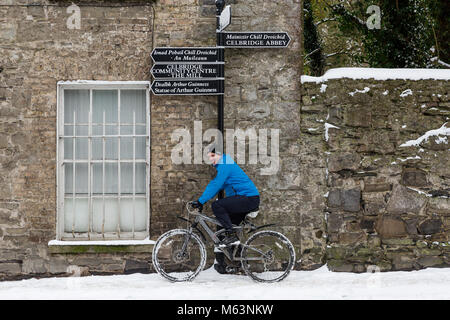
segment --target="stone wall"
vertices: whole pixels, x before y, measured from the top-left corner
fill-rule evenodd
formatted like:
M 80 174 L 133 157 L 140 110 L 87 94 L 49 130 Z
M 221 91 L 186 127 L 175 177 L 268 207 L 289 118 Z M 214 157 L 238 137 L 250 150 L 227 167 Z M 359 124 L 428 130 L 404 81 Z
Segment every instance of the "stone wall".
M 327 230 L 326 260 L 329 268 L 335 271 L 365 272 L 369 266 L 377 266 L 381 271 L 392 270 L 412 270 L 427 267 L 450 266 L 450 156 L 448 143 L 450 111 L 450 82 L 443 80 L 389 80 L 385 81 L 367 80 L 335 79 L 320 83 L 305 82 L 302 86 L 302 134 L 313 147 L 321 150 L 326 162 L 327 204 L 326 212 Z

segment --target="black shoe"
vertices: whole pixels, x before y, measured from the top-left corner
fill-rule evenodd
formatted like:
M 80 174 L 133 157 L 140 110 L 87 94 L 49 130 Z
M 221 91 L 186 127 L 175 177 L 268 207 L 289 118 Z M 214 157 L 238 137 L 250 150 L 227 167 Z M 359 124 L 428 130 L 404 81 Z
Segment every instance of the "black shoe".
M 226 269 L 227 268 L 223 265 L 219 264 L 214 264 L 214 269 L 220 274 L 227 274 Z
M 226 231 L 226 233 L 225 238 L 221 241 L 219 246 L 227 246 L 235 244 L 239 244 L 240 242 L 235 231 L 234 230 L 232 231 Z

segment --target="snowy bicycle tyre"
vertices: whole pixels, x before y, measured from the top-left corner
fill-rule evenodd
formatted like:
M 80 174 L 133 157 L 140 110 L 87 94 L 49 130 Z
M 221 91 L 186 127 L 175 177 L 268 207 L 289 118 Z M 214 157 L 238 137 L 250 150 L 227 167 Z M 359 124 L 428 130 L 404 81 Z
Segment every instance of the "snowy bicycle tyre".
M 242 261 L 241 262 L 242 267 L 246 274 L 255 281 L 267 283 L 278 282 L 286 278 L 294 267 L 295 261 L 295 251 L 293 246 L 289 239 L 279 232 L 266 230 L 255 233 L 249 238 L 243 247 L 241 254 Z M 283 256 L 282 261 L 277 261 L 276 262 L 273 251 L 283 251 Z M 262 256 L 267 257 L 264 261 L 252 260 Z M 261 250 L 265 255 L 259 254 L 255 249 Z M 264 244 L 264 239 L 269 244 Z M 273 269 L 272 270 L 268 270 L 268 266 Z M 271 256 L 274 261 L 270 261 Z M 263 266 L 264 270 L 260 270 Z
M 189 232 L 188 230 L 182 229 L 174 229 L 165 233 L 158 238 L 155 244 L 152 254 L 152 260 L 155 270 L 162 276 L 168 280 L 174 282 L 179 282 L 192 281 L 203 269 L 206 263 L 206 252 L 205 245 L 197 235 Z M 177 272 L 177 266 L 181 267 L 183 261 L 177 258 L 180 250 L 175 247 L 172 247 L 174 242 L 176 242 L 177 238 L 183 239 L 189 235 L 189 240 L 188 245 L 194 246 L 198 252 L 193 252 L 198 254 L 198 261 L 195 261 L 193 265 L 194 269 L 189 272 L 185 272 L 183 271 Z M 176 271 L 170 272 L 164 264 L 164 260 Z M 164 249 L 167 253 L 163 253 Z M 183 241 L 178 240 L 179 243 Z M 169 256 L 172 259 L 168 259 Z

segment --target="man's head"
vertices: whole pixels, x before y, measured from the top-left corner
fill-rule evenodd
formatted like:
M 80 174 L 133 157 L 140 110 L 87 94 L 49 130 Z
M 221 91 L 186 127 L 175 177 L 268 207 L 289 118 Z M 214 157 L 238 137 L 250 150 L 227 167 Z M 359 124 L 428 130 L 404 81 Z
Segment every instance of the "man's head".
M 209 160 L 210 161 L 212 165 L 216 165 L 221 158 L 222 157 L 222 153 L 218 150 L 216 150 L 216 146 L 215 144 L 209 147 L 211 148 L 208 149 L 208 153 L 207 153 Z

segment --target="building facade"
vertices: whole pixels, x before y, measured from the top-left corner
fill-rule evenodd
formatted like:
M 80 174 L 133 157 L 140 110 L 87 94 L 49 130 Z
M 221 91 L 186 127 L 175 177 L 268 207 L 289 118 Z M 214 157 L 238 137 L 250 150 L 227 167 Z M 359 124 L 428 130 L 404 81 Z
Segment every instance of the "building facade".
M 182 215 L 183 203 L 197 198 L 215 173 L 205 162 L 193 163 L 208 142 L 207 129 L 217 128 L 217 98 L 213 96 L 157 96 L 150 93 L 152 59 L 151 54 L 154 47 L 212 47 L 216 45 L 216 9 L 214 0 L 100 1 L 21 1 L 0 0 L 0 279 L 15 279 L 38 276 L 109 274 L 153 271 L 151 261 L 152 241 L 168 229 L 184 226 L 176 215 Z M 366 100 L 355 100 L 336 83 L 324 91 L 320 84 L 301 84 L 302 45 L 301 1 L 228 0 L 232 8 L 232 22 L 226 31 L 285 31 L 292 40 L 287 48 L 269 49 L 225 49 L 225 129 L 242 130 L 250 135 L 254 132 L 261 145 L 267 147 L 266 158 L 257 157 L 256 163 L 246 162 L 241 166 L 254 181 L 262 196 L 261 213 L 256 223 L 277 223 L 277 229 L 287 235 L 296 247 L 296 269 L 314 269 L 328 262 L 332 270 L 363 272 L 372 264 L 385 271 L 449 265 L 449 254 L 442 242 L 449 241 L 448 164 L 448 147 L 438 151 L 425 165 L 407 162 L 396 171 L 368 170 L 367 161 L 376 161 L 376 156 L 393 158 L 404 136 L 395 134 L 402 128 L 392 124 L 392 108 L 416 108 L 416 99 L 404 107 L 402 97 L 394 97 L 379 107 L 384 120 L 364 115 L 358 108 L 376 103 L 377 96 L 364 96 Z M 411 138 L 434 128 L 448 117 L 448 80 L 432 81 L 435 90 L 416 98 L 428 106 L 424 124 L 409 132 Z M 424 183 L 420 186 L 440 191 L 412 208 L 398 208 L 389 197 L 399 203 L 417 196 L 404 187 Z M 180 140 L 176 132 L 183 129 L 190 134 L 191 162 L 177 163 L 172 157 Z M 385 130 L 381 136 L 375 131 L 364 137 L 361 132 L 376 125 Z M 338 130 L 323 124 L 349 129 L 344 136 L 334 137 Z M 384 83 L 368 83 L 372 91 L 382 90 Z M 237 146 L 246 146 L 249 160 L 252 154 L 244 139 Z M 415 94 L 428 84 L 416 83 Z M 407 82 L 394 84 L 406 89 Z M 345 83 L 351 93 L 354 85 Z

